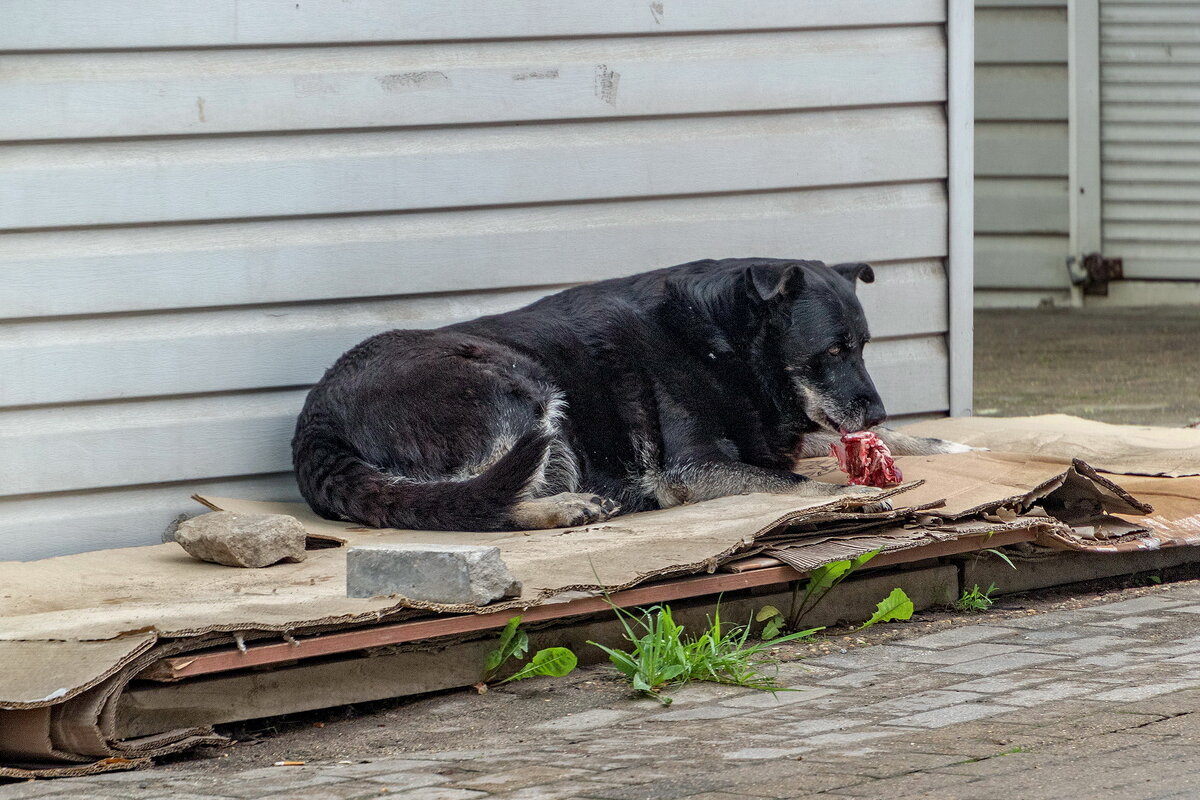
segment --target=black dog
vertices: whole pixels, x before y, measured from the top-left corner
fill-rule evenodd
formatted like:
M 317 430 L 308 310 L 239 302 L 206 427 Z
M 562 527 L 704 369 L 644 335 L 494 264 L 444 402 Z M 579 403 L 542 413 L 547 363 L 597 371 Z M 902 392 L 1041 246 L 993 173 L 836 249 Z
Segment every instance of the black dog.
M 297 425 L 292 450 L 301 492 L 319 514 L 374 526 L 442 530 L 501 530 L 561 527 L 597 522 L 615 514 L 751 492 L 870 496 L 880 490 L 811 481 L 791 471 L 796 458 L 826 453 L 837 433 L 871 428 L 886 419 L 885 409 L 862 360 L 869 330 L 855 292 L 856 281 L 874 282 L 871 266 L 771 259 L 702 261 L 569 289 L 517 310 L 435 330 L 395 330 L 372 337 L 343 355 L 310 393 Z M 938 440 L 920 440 L 883 430 L 881 435 L 897 454 L 962 451 L 969 448 Z

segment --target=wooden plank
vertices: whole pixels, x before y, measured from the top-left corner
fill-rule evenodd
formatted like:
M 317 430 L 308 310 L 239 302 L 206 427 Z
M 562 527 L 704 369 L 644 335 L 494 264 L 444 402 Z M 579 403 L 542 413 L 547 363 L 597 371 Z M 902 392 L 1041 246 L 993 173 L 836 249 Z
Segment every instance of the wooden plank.
M 441 616 L 426 620 L 375 626 L 358 630 L 330 633 L 296 639 L 296 644 L 283 642 L 248 646 L 244 653 L 234 646 L 200 654 L 163 659 L 138 677 L 146 680 L 173 681 L 366 649 L 502 628 L 512 616 L 512 611 L 487 614 Z M 727 573 L 681 578 L 643 586 L 612 594 L 609 599 L 620 608 L 632 608 L 800 580 L 808 575 L 771 559 L 764 559 L 777 565 Z M 997 547 L 1035 540 L 1036 535 L 1026 530 L 1004 532 L 988 537 L 976 536 L 932 544 L 913 549 L 880 554 L 870 561 L 868 570 L 976 551 L 984 546 Z M 609 611 L 611 607 L 605 598 L 592 597 L 532 607 L 522 613 L 522 623 L 559 620 Z
M 749 4 L 731 4 L 717 0 L 698 0 L 665 8 L 636 0 L 613 0 L 600 4 L 583 0 L 538 1 L 520 0 L 443 0 L 432 14 L 428 5 L 417 0 L 315 0 L 299 4 L 274 0 L 247 3 L 236 0 L 199 0 L 165 5 L 155 0 L 61 0 L 33 4 L 20 0 L 0 0 L 0 50 L 143 48 L 384 41 L 405 42 L 456 40 L 784 29 L 937 23 L 945 19 L 945 5 L 941 0 L 770 0 Z
M 977 7 L 975 13 L 976 25 L 976 44 L 975 63 L 980 64 L 1067 63 L 1067 10 L 1065 5 L 1054 7 Z
M 975 124 L 976 140 L 976 177 L 1068 177 L 1068 126 L 1066 122 L 996 122 L 982 121 Z
M 1069 233 L 1068 208 L 1069 202 L 1067 180 L 1062 178 L 1038 179 L 981 179 L 976 182 L 976 212 L 975 225 L 977 232 L 986 234 Z
M 431 328 L 523 306 L 557 287 L 474 294 L 426 295 L 385 300 L 246 309 L 212 310 L 164 315 L 16 323 L 0 328 L 0 373 L 7 378 L 0 386 L 0 407 L 154 396 L 167 387 L 176 394 L 288 387 L 311 384 L 346 350 L 367 337 L 395 327 Z M 875 284 L 859 290 L 877 338 L 940 333 L 946 330 L 945 272 L 939 260 L 878 265 Z
M 757 252 L 840 261 L 893 261 L 945 256 L 945 191 L 941 183 L 928 183 L 557 206 L 339 218 L 13 234 L 0 237 L 0 318 L 287 302 L 518 287 L 544 282 L 547 273 L 563 284 L 608 278 L 689 260 Z
M 158 544 L 169 523 L 180 513 L 194 515 L 204 510 L 189 498 L 192 493 L 282 501 L 297 501 L 301 499 L 292 474 L 287 473 L 221 480 L 202 480 L 89 492 L 79 494 L 59 493 L 0 499 L 0 561 L 11 560 L 21 561 L 47 558 L 90 550 L 130 547 Z
M 982 289 L 1068 289 L 1070 285 L 1066 265 L 1068 250 L 1068 238 L 1060 235 L 977 235 L 975 241 L 976 287 Z
M 468 45 L 412 45 L 228 51 L 219 50 L 0 56 L 0 71 L 9 76 L 0 85 L 0 139 L 57 139 L 418 126 L 921 103 L 945 99 L 945 55 L 940 27 L 920 27 L 547 42 L 498 42 Z
M 0 412 L 0 438 L 7 442 L 0 456 L 0 491 L 8 495 L 125 486 L 166 481 L 186 481 L 289 471 L 291 464 L 289 441 L 305 394 L 304 389 L 195 397 L 173 398 L 71 407 L 44 407 Z M 898 414 L 944 411 L 948 406 L 945 344 L 942 335 L 927 337 L 876 341 L 868 349 L 866 357 L 890 413 Z
M 1045 120 L 1063 121 L 1067 120 L 1067 67 L 1058 65 L 981 65 L 976 68 L 976 121 Z
M 940 105 L 737 117 L 666 119 L 491 128 L 89 144 L 8 146 L 1 159 L 7 177 L 0 185 L 0 228 L 19 228 L 383 211 L 772 189 L 942 178 L 946 170 L 944 115 Z

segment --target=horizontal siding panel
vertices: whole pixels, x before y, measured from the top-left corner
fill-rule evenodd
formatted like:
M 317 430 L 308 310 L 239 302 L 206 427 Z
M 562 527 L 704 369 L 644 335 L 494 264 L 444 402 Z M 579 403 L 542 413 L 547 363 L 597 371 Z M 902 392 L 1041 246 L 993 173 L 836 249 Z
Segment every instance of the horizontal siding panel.
M 975 59 L 977 64 L 1056 63 L 1066 63 L 1068 39 L 1066 7 L 991 8 L 987 7 L 977 8 L 975 15 L 976 42 Z
M 1159 246 L 1152 248 L 1151 252 L 1143 252 L 1142 242 L 1131 242 L 1113 241 L 1105 246 L 1118 247 L 1122 253 L 1124 278 L 1128 280 L 1148 280 L 1165 281 L 1169 280 L 1192 281 L 1200 281 L 1200 258 L 1196 256 L 1197 250 L 1195 244 L 1184 247 Z
M 225 140 L 53 145 L 12 145 L 0 157 L 7 179 L 0 184 L 0 227 L 65 226 L 354 212 L 580 200 L 613 197 L 736 191 L 941 178 L 946 174 L 945 121 L 940 106 L 740 117 L 549 125 L 524 128 L 309 135 L 286 137 L 245 137 Z
M 1066 120 L 1068 86 L 1066 65 L 980 65 L 975 68 L 976 120 Z
M 1179 247 L 1181 256 L 1192 253 L 1200 263 L 1200 227 L 1189 221 L 1118 221 L 1106 217 L 1104 229 L 1105 240 L 1115 242 L 1157 242 L 1167 247 Z
M 974 4 L 977 10 L 988 8 L 1027 8 L 1031 7 L 1050 8 L 1067 8 L 1067 0 L 975 0 Z
M 1059 235 L 980 235 L 975 237 L 975 286 L 979 289 L 1066 289 L 1070 287 L 1066 264 L 1069 248 L 1068 237 Z
M 1142 105 L 1160 103 L 1166 105 L 1193 105 L 1200 101 L 1200 88 L 1186 83 L 1181 84 L 1169 83 L 1109 83 L 1106 78 L 1101 90 L 1101 101 L 1112 103 L 1136 103 Z
M 621 40 L 228 51 L 187 51 L 0 56 L 0 106 L 8 111 L 0 119 L 0 139 L 77 138 L 411 126 L 874 105 L 942 101 L 945 93 L 944 43 L 940 27 L 924 27 Z
M 1135 175 L 1133 179 L 1119 183 L 1112 180 L 1107 181 L 1103 188 L 1105 204 L 1114 201 L 1159 202 L 1170 203 L 1200 203 L 1200 179 L 1178 183 L 1150 182 L 1138 179 L 1134 170 Z
M 1126 182 L 1143 184 L 1154 183 L 1200 184 L 1200 163 L 1191 163 L 1164 161 L 1128 163 L 1109 161 L 1106 156 L 1102 169 L 1102 179 L 1106 182 Z M 1143 199 L 1155 199 L 1153 196 Z M 1105 188 L 1106 195 L 1110 189 Z
M 1189 164 L 1200 163 L 1200 143 L 1150 142 L 1146 143 L 1130 142 L 1111 142 L 1105 144 L 1103 148 L 1105 162 L 1135 162 Z
M 314 0 L 307 2 L 204 0 L 164 4 L 158 0 L 55 0 L 53 5 L 22 0 L 0 0 L 0 50 L 142 48 L 384 41 L 403 42 L 627 34 L 643 34 L 938 23 L 945 19 L 945 0 L 772 0 L 732 4 L 719 0 L 697 0 L 671 5 L 634 0 L 562 0 L 553 3 L 527 0 L 442 0 L 434 7 L 418 0 Z
M 888 261 L 943 256 L 947 242 L 945 186 L 931 183 L 547 207 L 262 222 L 12 234 L 0 238 L 0 317 L 25 317 L 287 302 L 529 286 L 532 266 L 539 265 L 552 282 L 571 283 L 614 277 L 683 261 L 756 252 L 812 257 L 830 261 Z
M 949 408 L 949 371 L 946 366 L 948 359 L 945 337 L 940 335 L 872 342 L 864 351 L 866 364 L 878 388 L 889 416 L 898 416 L 923 413 L 946 413 Z
M 1160 84 L 1178 84 L 1182 86 L 1191 86 L 1200 80 L 1200 63 L 1174 64 L 1127 62 L 1120 61 L 1104 64 L 1102 68 L 1103 79 L 1106 85 L 1143 84 L 1149 85 Z
M 1111 18 L 1104 19 L 1106 13 L 1102 12 L 1102 41 L 1106 43 L 1128 44 L 1133 43 L 1146 43 L 1155 45 L 1168 44 L 1200 44 L 1200 24 L 1194 21 L 1181 21 L 1174 23 L 1148 24 L 1131 24 L 1113 25 Z M 1182 16 L 1200 19 L 1200 13 L 1192 7 L 1182 6 L 1177 7 L 1183 12 Z
M 400 298 L 395 300 L 235 310 L 215 310 L 180 314 L 14 324 L 0 327 L 0 405 L 27 405 L 159 395 L 165 385 L 180 394 L 311 385 L 342 352 L 369 336 L 394 328 L 432 328 L 526 305 L 554 288 L 521 291 Z M 941 260 L 878 265 L 876 283 L 860 293 L 875 337 L 938 333 L 946 331 L 946 282 Z M 905 314 L 890 313 L 893 308 L 905 308 Z
M 1069 169 L 1068 156 L 1068 127 L 1066 122 L 1017 123 L 1009 122 L 980 122 L 975 125 L 975 169 L 977 177 L 1067 177 Z
M 1119 44 L 1102 41 L 1100 51 L 1102 69 L 1117 64 L 1139 63 L 1164 65 L 1171 64 L 1190 64 L 1200 62 L 1200 44 L 1189 45 L 1185 44 L 1171 44 L 1152 42 L 1136 44 Z
M 195 515 L 206 510 L 189 497 L 193 492 L 211 496 L 241 497 L 275 501 L 297 501 L 301 499 L 293 476 L 288 473 L 239 479 L 165 484 L 74 494 L 55 494 L 0 500 L 0 550 L 3 560 L 34 560 L 90 550 L 159 544 L 163 533 L 172 520 L 180 514 Z
M 1069 233 L 1069 197 L 1068 184 L 1065 179 L 981 179 L 976 181 L 975 200 L 975 230 L 981 234 L 1008 233 Z
M 1103 35 L 1107 39 L 1115 39 L 1128 34 L 1123 29 L 1129 27 L 1166 23 L 1172 25 L 1193 25 L 1200 24 L 1200 9 L 1192 2 L 1173 0 L 1155 0 L 1151 2 L 1113 2 L 1102 0 L 1099 4 Z
M 1121 122 L 1109 120 L 1102 127 L 1103 140 L 1106 144 L 1111 142 L 1134 143 L 1163 142 L 1185 142 L 1200 143 L 1200 125 L 1176 124 L 1165 124 L 1149 122 Z
M 1104 207 L 1104 220 L 1115 222 L 1131 222 L 1135 221 L 1156 222 L 1182 222 L 1200 224 L 1200 202 L 1124 202 L 1108 201 Z
M 181 481 L 282 472 L 290 469 L 290 437 L 306 391 L 291 390 L 98 405 L 69 409 L 53 407 L 0 412 L 0 438 L 7 443 L 0 455 L 0 484 L 8 495 L 136 485 L 159 481 L 165 476 Z M 948 376 L 944 336 L 883 340 L 870 345 L 867 359 L 891 413 L 901 414 L 943 411 L 948 408 Z
M 1200 108 L 1195 105 L 1163 104 L 1129 101 L 1118 102 L 1111 99 L 1101 106 L 1101 118 L 1105 128 L 1111 122 L 1155 123 L 1181 126 L 1193 126 L 1200 123 Z

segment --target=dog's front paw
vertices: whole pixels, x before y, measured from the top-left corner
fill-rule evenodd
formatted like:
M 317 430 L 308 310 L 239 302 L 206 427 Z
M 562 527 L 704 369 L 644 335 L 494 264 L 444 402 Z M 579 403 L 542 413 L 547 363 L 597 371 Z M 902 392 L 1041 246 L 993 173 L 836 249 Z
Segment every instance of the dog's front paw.
M 876 487 L 852 485 L 843 487 L 842 495 L 857 499 L 861 498 L 865 500 L 875 495 L 882 494 L 883 490 Z M 882 513 L 892 510 L 892 504 L 887 500 L 881 500 L 874 502 L 864 502 L 861 507 L 862 513 Z

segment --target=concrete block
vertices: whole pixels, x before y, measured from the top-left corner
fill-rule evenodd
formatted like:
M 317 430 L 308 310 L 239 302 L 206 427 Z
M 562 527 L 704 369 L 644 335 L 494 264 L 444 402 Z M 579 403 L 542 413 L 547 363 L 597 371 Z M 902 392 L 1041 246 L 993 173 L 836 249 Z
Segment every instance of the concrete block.
M 227 566 L 257 568 L 265 567 L 282 561 L 299 562 L 305 559 L 306 531 L 295 517 L 279 514 L 240 513 L 220 511 L 200 515 L 180 522 L 174 532 L 174 540 L 195 558 Z
M 347 550 L 347 597 L 358 598 L 398 595 L 408 599 L 447 604 L 481 606 L 503 597 L 519 596 L 522 587 L 501 559 L 499 548 L 492 546 L 417 544 L 360 545 Z

